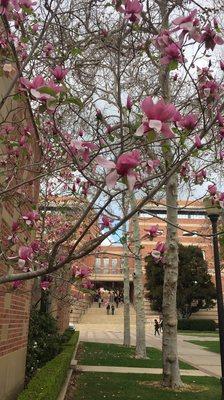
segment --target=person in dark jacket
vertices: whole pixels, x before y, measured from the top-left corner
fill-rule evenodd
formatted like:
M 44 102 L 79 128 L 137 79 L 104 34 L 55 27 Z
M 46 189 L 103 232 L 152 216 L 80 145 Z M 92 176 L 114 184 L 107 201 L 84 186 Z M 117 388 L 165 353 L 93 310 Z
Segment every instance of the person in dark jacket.
M 159 323 L 157 319 L 155 319 L 154 322 L 155 333 L 154 334 L 156 337 L 156 334 L 160 335 L 160 327 Z
M 111 307 L 112 315 L 116 314 L 115 313 L 115 308 L 114 303 Z
M 110 304 L 108 304 L 106 308 L 107 312 L 107 315 L 111 314 L 110 313 Z

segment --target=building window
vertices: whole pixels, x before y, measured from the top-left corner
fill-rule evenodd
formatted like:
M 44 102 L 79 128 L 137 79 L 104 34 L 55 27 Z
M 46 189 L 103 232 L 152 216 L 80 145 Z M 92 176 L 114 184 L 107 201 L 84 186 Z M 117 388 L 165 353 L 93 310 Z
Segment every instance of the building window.
M 116 274 L 117 270 L 117 259 L 112 259 L 111 264 L 112 274 Z
M 95 273 L 100 273 L 101 265 L 101 258 L 96 258 L 95 263 Z
M 109 272 L 109 258 L 104 258 L 103 261 L 104 269 L 104 273 L 108 274 Z

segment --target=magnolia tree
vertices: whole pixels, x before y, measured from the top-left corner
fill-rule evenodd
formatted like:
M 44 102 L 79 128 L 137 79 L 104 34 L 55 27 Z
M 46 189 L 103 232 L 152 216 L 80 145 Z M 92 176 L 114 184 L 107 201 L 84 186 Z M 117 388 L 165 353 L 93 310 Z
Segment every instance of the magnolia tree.
M 1 262 L 10 267 L 10 273 L 1 274 L 0 283 L 18 282 L 40 276 L 51 276 L 72 263 L 94 252 L 100 244 L 129 220 L 149 201 L 156 201 L 162 193 L 166 193 L 168 227 L 166 244 L 156 243 L 154 256 L 164 261 L 165 269 L 163 302 L 164 324 L 163 350 L 164 358 L 164 385 L 181 386 L 177 354 L 176 327 L 176 292 L 178 269 L 177 225 L 178 189 L 183 186 L 194 187 L 208 181 L 208 193 L 213 201 L 223 206 L 224 195 L 216 185 L 215 176 L 209 174 L 215 163 L 218 171 L 223 159 L 224 117 L 222 73 L 224 65 L 217 50 L 223 43 L 221 24 L 215 17 L 217 4 L 206 7 L 193 1 L 152 1 L 127 0 L 92 2 L 59 1 L 41 4 L 22 0 L 0 1 L 1 24 L 1 79 L 7 79 L 9 83 L 6 90 L 1 94 L 0 111 L 8 107 L 11 97 L 18 105 L 24 97 L 28 98 L 33 117 L 31 125 L 20 125 L 6 113 L 1 122 L 1 199 L 14 201 L 18 216 L 12 223 L 10 235 L 1 242 Z M 40 181 L 41 193 L 46 204 L 62 194 L 71 197 L 71 207 L 79 206 L 79 212 L 60 228 L 52 222 L 51 227 L 53 240 L 46 241 L 45 215 L 43 208 L 24 213 L 23 200 L 18 201 L 18 194 L 35 184 L 36 179 Z M 35 165 L 35 177 L 26 179 L 23 172 L 34 167 L 29 161 L 32 150 L 30 139 L 32 128 L 38 132 L 38 143 L 41 148 L 41 158 Z M 114 206 L 116 199 L 131 192 L 140 200 L 122 217 Z M 91 230 L 98 223 L 101 229 L 93 234 Z M 35 243 L 30 234 L 39 230 Z M 114 216 L 112 222 L 109 216 L 112 208 Z

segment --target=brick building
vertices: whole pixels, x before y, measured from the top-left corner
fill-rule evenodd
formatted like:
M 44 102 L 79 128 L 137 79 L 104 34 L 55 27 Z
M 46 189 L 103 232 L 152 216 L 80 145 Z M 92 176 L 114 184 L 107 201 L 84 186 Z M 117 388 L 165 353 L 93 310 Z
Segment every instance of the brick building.
M 199 201 L 179 201 L 178 222 L 179 227 L 178 232 L 179 242 L 185 246 L 192 245 L 199 246 L 202 250 L 204 257 L 208 263 L 208 271 L 214 281 L 213 249 L 211 239 L 197 235 L 210 233 L 210 222 L 203 207 L 203 203 Z M 139 222 L 142 251 L 142 256 L 143 272 L 145 272 L 145 266 L 144 259 L 153 249 L 157 242 L 165 242 L 166 238 L 166 225 L 167 213 L 165 204 L 156 205 L 153 203 L 148 203 L 139 214 Z M 100 285 L 105 286 L 111 286 L 111 282 L 119 281 L 121 286 L 123 280 L 122 267 L 122 246 L 113 245 L 109 246 L 101 246 L 94 262 L 94 271 L 92 277 L 96 287 Z M 160 235 L 152 241 L 146 237 L 146 229 L 153 225 L 158 225 Z M 130 279 L 134 268 L 134 260 L 130 256 Z M 130 221 L 129 228 L 130 238 L 132 234 L 132 224 Z
M 8 148 L 1 141 L 0 152 L 1 168 L 0 183 L 1 200 L 0 205 L 0 239 L 2 251 L 6 250 L 8 243 L 8 238 L 11 233 L 12 222 L 17 221 L 20 216 L 28 212 L 37 204 L 39 191 L 39 184 L 38 180 L 31 182 L 38 172 L 38 163 L 40 159 L 39 138 L 34 126 L 30 106 L 25 94 L 19 99 L 13 96 L 17 90 L 14 89 L 4 103 L 0 110 L 0 116 L 1 130 L 7 129 L 9 126 L 12 131 L 11 136 L 12 141 Z M 6 400 L 15 399 L 16 394 L 20 391 L 23 386 L 24 381 L 28 331 L 30 308 L 32 283 L 29 281 L 22 285 L 21 289 L 14 291 L 11 284 L 0 285 L 0 375 L 1 379 L 0 386 L 0 400 Z M 13 78 L 10 74 L 6 74 L 0 77 L 0 100 L 4 97 L 7 92 Z M 29 125 L 29 137 L 27 141 L 26 149 L 23 152 L 19 151 L 19 140 Z M 15 271 L 15 267 L 4 265 L 1 259 L 0 264 L 0 276 Z M 1 37 L 4 37 L 5 32 L 5 28 L 0 22 Z M 23 181 L 30 181 L 28 185 L 19 186 Z M 4 193 L 5 188 L 13 190 Z M 16 252 L 17 244 L 13 248 Z M 17 69 L 13 67 L 14 74 Z M 5 161 L 7 168 L 3 165 Z M 29 168 L 24 167 L 29 164 Z

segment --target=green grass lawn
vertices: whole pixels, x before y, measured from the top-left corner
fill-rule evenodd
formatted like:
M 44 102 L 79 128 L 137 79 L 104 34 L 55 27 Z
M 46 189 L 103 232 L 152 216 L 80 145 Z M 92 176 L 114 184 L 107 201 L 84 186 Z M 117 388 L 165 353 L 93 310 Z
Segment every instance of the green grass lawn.
M 124 347 L 121 345 L 100 343 L 86 342 L 80 342 L 78 353 L 78 363 L 82 365 L 111 366 L 139 367 L 158 368 L 162 368 L 162 354 L 160 350 L 153 348 L 147 348 L 147 354 L 150 359 L 143 360 L 139 359 L 135 359 L 135 349 L 133 346 L 129 348 Z M 180 369 L 195 369 L 192 367 L 185 363 L 180 362 Z
M 109 400 L 174 400 L 216 400 L 220 398 L 221 392 L 218 379 L 207 377 L 184 377 L 183 379 L 184 383 L 197 385 L 197 388 L 203 389 L 203 391 L 197 392 L 192 386 L 191 391 L 185 392 L 181 392 L 158 388 L 150 386 L 150 382 L 161 381 L 161 376 L 157 375 L 130 374 L 106 373 L 82 373 L 76 377 L 75 391 L 73 396 L 68 398 L 76 400 L 100 400 L 104 399 Z
M 212 351 L 210 352 L 220 353 L 220 346 L 219 341 L 201 341 L 193 340 L 188 342 L 195 344 L 204 348 L 207 350 Z
M 214 337 L 218 337 L 219 333 L 218 332 L 210 331 L 189 331 L 183 330 L 185 331 L 178 331 L 178 334 L 182 335 L 193 336 L 197 336 L 201 337 L 205 336 L 210 337 L 208 336 Z

